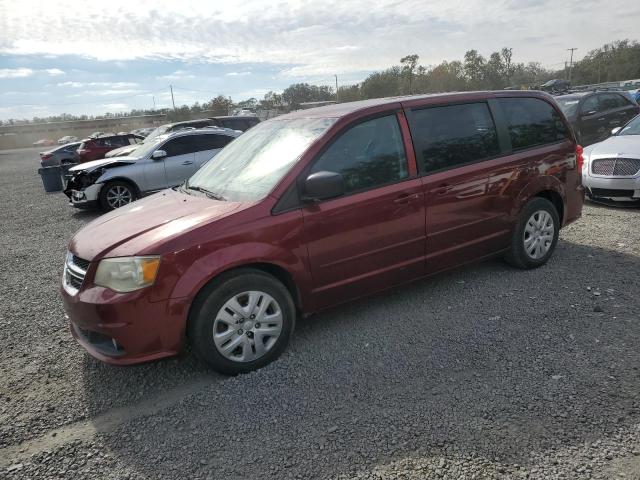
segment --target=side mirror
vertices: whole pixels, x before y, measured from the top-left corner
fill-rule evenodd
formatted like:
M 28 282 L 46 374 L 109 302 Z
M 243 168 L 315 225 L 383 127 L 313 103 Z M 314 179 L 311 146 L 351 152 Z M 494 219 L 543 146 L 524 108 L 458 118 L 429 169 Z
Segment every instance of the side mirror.
M 611 133 L 612 135 L 616 135 L 621 129 L 621 127 L 617 127 L 613 129 L 612 128 Z
M 344 186 L 343 177 L 339 173 L 326 171 L 322 171 L 311 174 L 307 177 L 304 183 L 302 201 L 312 202 L 337 197 L 344 194 Z
M 162 150 L 157 150 L 152 153 L 151 158 L 155 160 L 161 159 L 167 156 L 167 155 L 166 151 Z

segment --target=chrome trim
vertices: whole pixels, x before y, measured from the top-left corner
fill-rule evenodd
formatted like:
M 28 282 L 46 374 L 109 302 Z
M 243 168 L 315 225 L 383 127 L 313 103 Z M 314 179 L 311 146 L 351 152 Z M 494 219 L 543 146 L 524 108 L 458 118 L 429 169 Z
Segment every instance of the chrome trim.
M 70 295 L 75 296 L 80 290 L 70 283 L 70 279 L 72 278 L 79 282 L 81 287 L 87 272 L 73 262 L 73 254 L 68 251 L 65 260 L 62 282 L 64 290 Z

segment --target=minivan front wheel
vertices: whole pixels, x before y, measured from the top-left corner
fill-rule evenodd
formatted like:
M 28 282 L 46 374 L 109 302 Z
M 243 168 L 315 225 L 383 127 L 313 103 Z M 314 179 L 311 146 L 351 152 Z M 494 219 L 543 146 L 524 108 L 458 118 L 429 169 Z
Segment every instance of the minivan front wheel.
M 505 258 L 512 265 L 524 269 L 536 268 L 545 264 L 552 255 L 557 243 L 560 227 L 559 217 L 555 207 L 548 199 L 537 197 L 530 200 L 521 211 L 518 221 L 514 230 L 510 249 Z
M 100 192 L 100 203 L 103 209 L 110 211 L 128 204 L 136 200 L 137 196 L 135 188 L 130 183 L 123 181 L 112 181 L 104 185 Z
M 262 367 L 279 357 L 286 347 L 293 331 L 295 322 L 295 308 L 290 293 L 284 285 L 272 276 L 262 271 L 251 269 L 241 269 L 224 275 L 207 286 L 195 301 L 190 314 L 188 332 L 189 340 L 196 355 L 218 372 L 230 375 L 252 371 Z

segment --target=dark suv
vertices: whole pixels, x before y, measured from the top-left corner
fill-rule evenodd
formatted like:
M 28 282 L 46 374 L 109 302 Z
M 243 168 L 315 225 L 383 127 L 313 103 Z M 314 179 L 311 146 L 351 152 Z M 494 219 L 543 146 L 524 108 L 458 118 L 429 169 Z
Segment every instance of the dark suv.
M 83 140 L 76 152 L 77 158 L 79 162 L 85 162 L 104 158 L 106 153 L 112 150 L 125 146 L 135 145 L 141 143 L 144 139 L 144 137 L 132 134 L 126 134 L 124 135 L 116 135 L 102 136 L 95 138 L 88 138 Z
M 623 125 L 640 112 L 640 107 L 626 92 L 618 91 L 602 91 L 600 92 L 583 92 L 557 96 L 556 101 L 571 124 L 581 145 L 586 146 L 603 140 L 609 137 L 612 129 Z
M 62 281 L 62 296 L 74 336 L 92 355 L 106 362 L 123 365 L 176 355 L 187 341 L 198 355 L 220 372 L 235 374 L 259 368 L 278 357 L 289 341 L 298 315 L 306 315 L 366 295 L 491 256 L 502 255 L 515 267 L 529 269 L 543 266 L 554 252 L 560 229 L 580 217 L 584 196 L 581 180 L 582 150 L 552 97 L 542 92 L 511 92 L 503 91 L 387 98 L 345 103 L 295 112 L 263 122 L 236 138 L 178 188 L 165 190 L 96 219 L 75 234 L 70 242 Z

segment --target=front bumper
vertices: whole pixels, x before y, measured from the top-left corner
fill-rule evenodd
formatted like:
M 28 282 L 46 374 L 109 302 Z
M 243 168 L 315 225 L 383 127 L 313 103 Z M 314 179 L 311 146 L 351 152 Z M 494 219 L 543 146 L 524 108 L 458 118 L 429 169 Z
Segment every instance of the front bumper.
M 140 363 L 178 354 L 182 347 L 189 305 L 188 299 L 170 299 L 154 302 L 150 300 L 150 287 L 121 295 L 106 288 L 90 285 L 81 287 L 76 293 L 71 293 L 62 285 L 61 292 L 64 308 L 69 318 L 72 335 L 88 353 L 99 360 L 110 364 L 125 365 Z M 87 272 L 88 276 L 94 268 L 93 264 Z
M 65 192 L 69 197 L 71 205 L 77 208 L 90 208 L 97 207 L 99 202 L 99 197 L 102 184 L 93 184 L 81 190 L 71 188 Z
M 589 174 L 583 176 L 583 184 L 592 197 L 618 199 L 635 200 L 640 199 L 640 177 L 617 177 L 595 176 Z

